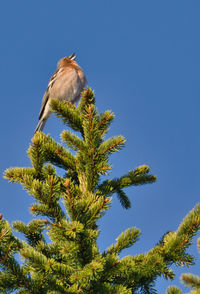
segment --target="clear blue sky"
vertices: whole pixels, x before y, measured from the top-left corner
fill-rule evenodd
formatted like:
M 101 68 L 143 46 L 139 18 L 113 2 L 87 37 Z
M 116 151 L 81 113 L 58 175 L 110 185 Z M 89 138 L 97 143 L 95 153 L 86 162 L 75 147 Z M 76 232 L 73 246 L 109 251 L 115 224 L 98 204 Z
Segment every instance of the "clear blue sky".
M 126 147 L 119 153 L 112 156 L 113 171 L 112 177 L 120 176 L 141 164 L 149 165 L 153 174 L 157 175 L 157 183 L 136 188 L 130 188 L 126 190 L 132 201 L 132 209 L 125 211 L 114 196 L 113 206 L 100 223 L 101 232 L 99 243 L 101 251 L 112 244 L 120 233 L 128 227 L 137 226 L 143 232 L 140 241 L 124 253 L 124 255 L 145 252 L 154 246 L 167 230 L 176 230 L 182 219 L 195 205 L 199 200 L 199 161 L 200 139 L 199 130 L 200 118 L 199 114 L 200 108 L 200 2 L 179 0 L 175 1 L 144 1 L 127 0 L 81 1 L 53 0 L 31 1 L 24 0 L 14 1 L 7 0 L 1 2 L 0 15 L 0 39 L 1 121 L 2 137 L 0 146 L 1 164 L 1 173 L 8 167 L 21 166 L 30 166 L 30 162 L 26 153 L 36 125 L 42 97 L 51 74 L 56 70 L 57 60 L 76 51 L 78 62 L 85 71 L 89 84 L 95 91 L 98 111 L 110 109 L 116 114 L 116 118 L 110 130 L 109 136 L 121 134 L 127 138 Z M 27 208 L 33 201 L 18 184 L 10 184 L 1 177 L 0 212 L 11 222 L 17 219 L 27 222 L 32 219 Z M 59 135 L 63 128 L 62 123 L 52 116 L 47 123 L 44 131 L 59 141 Z M 168 285 L 173 284 L 180 286 L 179 279 L 180 273 L 188 270 L 184 268 L 176 271 L 178 278 L 172 283 L 159 279 L 156 285 L 158 293 L 164 293 Z M 196 265 L 189 270 L 200 275 L 200 264 L 196 246 L 197 236 L 191 249 L 198 259 Z M 186 294 L 188 289 L 182 288 Z

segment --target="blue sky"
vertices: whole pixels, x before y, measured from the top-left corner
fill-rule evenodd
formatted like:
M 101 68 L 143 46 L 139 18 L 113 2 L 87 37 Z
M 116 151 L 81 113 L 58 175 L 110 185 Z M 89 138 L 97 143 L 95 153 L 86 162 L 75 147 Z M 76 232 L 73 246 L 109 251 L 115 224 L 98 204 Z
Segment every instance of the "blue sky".
M 101 235 L 98 242 L 101 250 L 112 244 L 121 232 L 131 226 L 136 226 L 142 230 L 141 240 L 123 254 L 132 255 L 150 250 L 167 230 L 176 230 L 183 218 L 199 201 L 199 161 L 200 139 L 199 133 L 200 83 L 200 41 L 199 37 L 200 23 L 200 2 L 179 0 L 175 1 L 137 1 L 133 0 L 75 1 L 59 0 L 27 1 L 23 0 L 15 1 L 6 0 L 1 2 L 0 17 L 1 40 L 0 45 L 1 115 L 2 140 L 0 145 L 1 165 L 1 173 L 8 167 L 21 166 L 30 166 L 30 162 L 26 153 L 36 125 L 42 97 L 50 77 L 56 69 L 57 60 L 76 51 L 78 62 L 84 70 L 89 84 L 96 92 L 96 105 L 100 112 L 110 108 L 117 116 L 110 129 L 109 136 L 124 135 L 127 140 L 126 147 L 118 154 L 112 155 L 111 160 L 113 171 L 111 177 L 117 177 L 142 164 L 149 165 L 153 174 L 157 175 L 157 183 L 126 190 L 132 202 L 132 208 L 127 211 L 123 209 L 114 196 L 112 208 L 100 222 Z M 28 207 L 34 201 L 22 189 L 20 185 L 12 184 L 1 178 L 1 196 L 0 200 L 1 212 L 8 221 L 21 220 L 27 222 L 31 220 Z M 54 139 L 60 141 L 59 135 L 63 129 L 62 123 L 52 116 L 48 121 L 44 131 L 51 134 Z M 175 284 L 181 287 L 179 277 L 182 272 L 187 272 L 186 267 L 179 270 L 175 269 L 177 276 L 173 283 L 158 279 L 156 286 L 158 293 L 164 293 L 168 285 Z M 190 251 L 197 257 L 197 265 L 188 270 L 200 275 L 200 263 L 196 247 L 196 237 Z M 189 290 L 183 287 L 185 293 Z

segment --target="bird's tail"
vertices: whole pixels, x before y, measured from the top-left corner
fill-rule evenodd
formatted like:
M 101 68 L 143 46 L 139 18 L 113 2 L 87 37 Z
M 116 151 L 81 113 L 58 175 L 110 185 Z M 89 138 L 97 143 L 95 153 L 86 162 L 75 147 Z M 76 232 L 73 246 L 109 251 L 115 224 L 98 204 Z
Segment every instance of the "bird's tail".
M 38 131 L 42 131 L 46 123 L 47 119 L 43 119 L 45 118 L 41 119 L 40 119 L 36 127 L 34 134 Z

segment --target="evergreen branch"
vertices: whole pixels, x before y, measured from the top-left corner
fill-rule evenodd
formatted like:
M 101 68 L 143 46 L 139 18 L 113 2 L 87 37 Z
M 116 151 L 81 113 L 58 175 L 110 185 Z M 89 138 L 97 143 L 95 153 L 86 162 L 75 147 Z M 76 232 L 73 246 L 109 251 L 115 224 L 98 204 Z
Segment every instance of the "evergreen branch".
M 87 154 L 83 154 L 84 160 L 84 165 L 85 165 L 84 169 L 86 177 L 87 186 L 88 190 L 93 191 L 94 188 L 99 179 L 99 175 L 97 170 L 97 166 L 99 161 L 97 150 L 100 144 L 101 140 L 99 137 L 98 120 L 97 111 L 96 113 L 95 108 L 93 104 L 89 104 L 86 108 L 85 110 L 83 122 L 84 142 L 87 150 Z
M 45 180 L 46 178 L 47 180 L 48 176 L 53 176 L 60 180 L 60 182 L 62 182 L 62 178 L 58 176 L 57 177 L 56 168 L 50 163 L 48 163 L 44 165 L 42 171 L 42 173 Z
M 23 286 L 31 292 L 29 293 L 34 293 L 33 289 L 32 289 L 30 277 L 29 279 L 24 272 L 24 268 L 20 266 L 20 264 L 15 260 L 14 255 L 22 246 L 18 239 L 13 236 L 10 226 L 7 222 L 2 219 L 0 221 L 0 260 L 1 268 L 5 270 L 4 275 L 1 271 L 0 276 L 0 288 L 7 289 L 7 287 L 11 289 L 15 289 L 19 286 Z M 12 278 L 13 279 L 9 282 L 8 278 Z
M 34 287 L 33 287 L 32 283 L 31 278 L 24 274 L 24 268 L 21 266 L 13 259 L 12 264 L 10 267 L 10 271 L 12 276 L 15 277 L 16 281 L 16 284 L 14 288 L 18 288 L 19 286 L 24 288 L 28 290 L 29 292 L 27 293 L 35 293 Z M 9 269 L 9 265 L 7 264 L 6 265 Z M 10 263 L 11 265 L 11 261 L 9 261 Z
M 79 282 L 73 283 L 73 285 L 68 287 L 66 291 L 66 292 L 63 293 L 70 294 L 77 294 L 82 293 L 80 294 L 84 293 L 85 289 L 82 287 L 80 287 L 80 283 Z M 58 293 L 51 293 L 54 294 L 60 294 Z
M 104 251 L 102 257 L 103 255 L 104 265 L 104 270 L 102 274 L 101 281 L 101 283 L 106 283 L 112 281 L 114 276 L 116 276 L 116 274 L 119 274 L 119 265 L 120 263 L 118 255 L 114 254 L 116 253 L 107 254 L 106 251 Z M 118 285 L 121 283 L 117 283 Z
M 199 294 L 200 292 L 200 277 L 196 275 L 192 274 L 188 273 L 190 274 L 182 274 L 181 276 L 181 280 L 184 285 L 189 287 L 192 288 L 191 294 Z M 198 238 L 198 245 L 197 245 L 199 249 L 200 243 L 200 238 Z
M 102 114 L 101 113 L 99 117 L 98 128 L 100 132 L 102 136 L 103 135 L 107 132 L 109 126 L 112 122 L 115 116 L 114 115 L 111 111 L 108 110 L 106 111 Z
M 132 171 L 131 170 L 127 176 L 130 178 L 131 182 L 131 185 L 140 185 L 150 183 L 152 183 L 156 181 L 156 176 L 152 175 L 148 175 L 150 168 L 146 165 L 141 165 Z M 126 175 L 122 181 L 122 183 L 124 179 L 126 183 Z M 123 186 L 123 183 L 122 184 Z
M 188 236 L 184 234 L 183 236 L 178 236 L 176 232 L 169 232 L 164 238 L 164 243 L 163 247 L 161 247 L 163 251 L 163 255 L 165 259 L 165 261 L 169 264 L 175 263 L 177 265 L 188 265 L 186 266 L 193 264 L 193 262 L 194 258 L 190 255 L 185 252 L 191 240 Z
M 174 274 L 172 270 L 167 267 L 165 262 L 162 256 L 159 252 L 156 247 L 151 250 L 146 254 L 140 254 L 133 257 L 126 257 L 122 258 L 119 265 L 120 269 L 123 273 L 119 279 L 119 282 L 126 281 L 126 285 L 134 289 L 143 288 L 147 288 L 155 283 L 154 282 L 158 276 L 163 275 L 167 279 L 173 280 Z M 139 274 L 142 273 L 142 277 L 141 274 Z
M 40 210 L 43 216 L 44 215 L 48 216 L 54 219 L 60 219 L 64 217 L 64 214 L 59 204 L 61 185 L 62 187 L 60 180 L 57 176 L 54 176 L 48 175 L 44 182 L 42 182 L 36 179 L 33 179 L 33 177 L 22 173 L 23 177 L 17 177 L 12 181 L 17 181 L 21 183 L 29 194 L 31 195 L 42 204 L 38 206 L 36 204 L 32 209 L 33 212 L 38 215 Z M 16 174 L 18 174 L 18 171 L 16 171 Z
M 21 266 L 14 267 L 14 265 L 11 272 L 0 272 L 0 289 L 2 292 L 0 293 L 10 293 L 10 291 L 14 292 L 13 291 L 20 288 L 23 288 L 23 293 L 37 294 L 32 284 L 31 278 L 24 276 L 22 268 L 19 267 Z
M 120 150 L 124 145 L 125 144 L 125 140 L 124 137 L 120 136 L 116 137 L 114 137 L 107 140 L 105 142 L 100 145 L 99 150 L 98 149 L 99 154 L 104 155 L 108 155 L 115 152 Z
M 6 272 L 0 272 L 0 290 L 2 294 L 12 293 L 20 284 L 18 279 L 13 274 Z
M 66 292 L 66 286 L 64 286 L 60 284 L 65 284 L 61 282 L 61 278 L 55 277 L 52 275 L 48 275 L 46 279 L 45 283 L 44 285 L 44 280 L 42 280 L 41 287 L 42 285 L 42 289 L 40 286 L 37 293 L 45 294 L 65 294 L 69 292 Z M 42 291 L 42 293 L 40 292 Z M 24 294 L 23 292 L 22 294 Z M 50 290 L 51 289 L 53 290 Z
M 199 290 L 200 292 L 200 277 L 196 275 L 192 274 L 182 274 L 181 277 L 182 282 L 186 285 L 184 286 L 188 286 L 194 289 L 195 290 Z
M 51 221 L 45 220 L 40 220 L 43 224 L 53 226 L 60 228 L 62 227 L 59 225 L 60 224 L 49 222 Z
M 97 171 L 98 174 L 103 175 L 107 175 L 108 173 L 111 169 L 111 167 L 107 160 L 108 159 L 103 159 L 103 157 L 99 163 L 98 163 L 96 167 Z
M 78 259 L 82 267 L 83 267 L 91 262 L 95 257 L 97 254 L 99 257 L 99 253 L 96 246 L 96 241 L 99 233 L 100 232 L 94 229 L 86 228 L 85 228 L 84 232 L 78 235 Z
M 86 226 L 90 226 L 93 227 L 98 219 L 102 216 L 103 211 L 108 209 L 111 202 L 109 198 L 99 197 L 92 201 L 92 202 L 88 208 L 87 217 Z
M 43 272 L 42 271 L 51 273 L 53 272 L 58 273 L 63 275 L 67 275 L 71 274 L 72 271 L 73 273 L 73 268 L 67 265 L 56 262 L 53 258 L 48 258 L 43 254 L 37 250 L 32 247 L 25 244 L 24 243 L 24 248 L 20 250 L 20 254 L 29 261 L 31 265 L 35 268 L 36 271 L 41 272 Z
M 45 162 L 50 162 L 55 165 L 62 168 L 66 169 L 70 168 L 74 170 L 76 169 L 76 161 L 74 156 L 60 144 L 59 144 L 48 135 L 43 134 L 45 133 L 37 132 L 33 138 L 38 137 L 39 142 L 42 149 Z
M 90 151 L 91 149 L 90 153 L 93 154 L 99 145 L 100 140 L 99 136 L 98 121 L 98 117 L 97 113 L 93 104 L 92 105 L 88 105 L 87 109 L 86 107 L 85 113 L 83 117 L 83 124 L 84 140 L 85 144 Z
M 42 148 L 41 139 L 41 133 L 39 132 L 40 133 L 36 133 L 32 139 L 32 145 L 29 147 L 28 152 L 27 152 L 31 160 L 32 164 L 34 168 L 38 178 L 42 177 L 41 176 L 42 170 L 42 168 L 45 162 L 45 158 L 44 149 Z
M 178 288 L 174 286 L 170 286 L 170 288 L 169 286 L 166 292 L 166 294 L 182 294 L 182 291 Z
M 151 287 L 157 276 L 159 276 L 166 273 L 166 267 L 163 258 L 154 252 L 150 252 L 146 254 L 142 254 L 132 257 L 128 256 L 121 259 L 120 262 L 116 263 L 114 267 L 106 269 L 106 273 L 104 275 L 104 279 L 115 284 L 125 284 L 128 289 L 132 289 L 133 293 L 138 289 L 143 287 L 143 289 Z
M 70 132 L 71 131 L 64 131 L 62 132 L 61 137 L 64 143 L 66 143 L 71 149 L 76 150 L 74 151 L 81 150 L 83 152 L 87 153 L 87 150 L 85 146 L 83 141 L 76 135 Z
M 138 240 L 140 236 L 140 230 L 134 227 L 135 228 L 128 229 L 119 236 L 116 241 L 117 241 L 117 243 L 112 245 L 112 246 L 105 251 L 104 254 L 114 254 L 118 255 L 123 249 L 128 248 L 138 241 Z
M 101 217 L 103 212 L 103 211 L 108 209 L 110 203 L 110 199 L 102 197 L 103 196 L 96 197 L 96 195 L 91 192 L 86 192 L 80 199 L 76 199 L 75 205 L 76 207 L 77 220 L 84 224 L 87 227 L 93 227 L 95 223 L 95 221 Z
M 54 261 L 51 258 L 50 261 L 50 267 L 52 268 L 53 272 L 59 275 L 61 274 L 62 275 L 66 278 L 68 276 L 73 272 L 74 272 L 74 270 L 71 266 Z
M 94 280 L 94 282 L 97 278 L 99 274 L 100 275 L 103 270 L 103 265 L 101 261 L 99 260 L 93 260 L 92 262 L 84 266 L 82 270 L 74 272 L 71 276 L 70 279 L 71 283 L 79 281 L 80 282 L 86 287 L 87 286 Z
M 69 179 L 66 179 L 64 183 L 64 185 L 66 188 L 66 192 L 67 193 L 63 194 L 65 207 L 71 220 L 74 221 L 77 219 L 77 215 L 74 202 L 75 202 L 75 197 L 73 197 L 72 185 Z
M 37 216 L 40 215 L 46 216 L 50 218 L 51 219 L 56 222 L 60 222 L 64 217 L 65 219 L 65 215 L 62 210 L 60 206 L 58 204 L 57 207 L 54 203 L 54 207 L 51 207 L 47 205 L 43 204 L 33 204 L 31 208 L 31 213 Z
M 200 204 L 197 204 L 195 208 L 191 210 L 188 214 L 184 219 L 176 232 L 168 232 L 163 239 L 163 255 L 165 259 L 168 264 L 174 263 L 180 265 L 189 265 L 193 264 L 193 260 L 194 260 L 193 256 L 190 255 L 186 253 L 186 250 L 191 243 L 191 241 L 193 237 L 196 233 L 199 228 L 200 224 Z
M 25 236 L 28 242 L 31 246 L 36 246 L 39 242 L 44 241 L 44 237 L 42 233 L 42 232 L 44 228 L 44 223 L 40 220 L 36 220 L 36 219 L 32 221 L 27 225 L 20 221 L 15 221 L 13 224 L 13 228 L 19 232 L 23 233 Z
M 51 175 L 54 179 L 55 179 L 56 183 L 60 186 L 62 179 L 56 175 L 55 170 L 49 163 L 48 165 L 44 166 L 41 172 L 42 172 L 41 177 L 43 181 L 39 181 L 37 178 L 37 175 L 34 168 L 11 168 L 6 170 L 3 177 L 10 180 L 10 182 L 15 182 L 19 183 L 24 186 L 25 190 L 31 195 L 37 199 L 40 200 L 44 197 L 42 197 L 42 190 L 45 191 L 48 187 L 48 180 Z M 45 201 L 46 201 L 46 197 L 45 196 Z
M 198 203 L 187 215 L 182 222 L 177 231 L 177 235 L 180 236 L 184 235 L 188 235 L 189 238 L 191 238 L 196 235 L 196 234 L 200 227 L 200 203 Z
M 79 111 L 76 109 L 75 105 L 70 102 L 67 102 L 56 99 L 52 99 L 51 102 L 51 108 L 52 110 L 59 119 L 60 117 L 64 124 L 76 131 L 80 131 L 83 134 L 82 121 Z
M 128 197 L 125 192 L 121 189 L 117 189 L 116 192 L 120 202 L 123 208 L 127 209 L 131 207 L 131 203 Z
M 104 286 L 105 288 L 102 287 L 102 292 L 100 292 L 98 293 L 111 294 L 109 293 L 116 294 L 121 294 L 119 293 L 127 294 L 131 294 L 133 293 L 131 289 L 127 289 L 127 287 L 123 285 L 117 284 L 119 285 L 113 285 L 109 283 L 104 283 Z
M 118 178 L 111 180 L 107 180 L 98 186 L 97 185 L 97 189 L 103 193 L 103 194 L 108 196 L 113 194 L 113 193 L 117 192 L 121 189 L 130 186 L 135 186 L 143 184 L 152 183 L 156 181 L 156 177 L 153 175 L 148 175 L 149 170 L 150 170 L 148 166 L 144 165 L 143 165 L 128 173 L 128 174 L 121 177 L 122 178 Z
M 87 162 L 85 165 L 86 184 L 88 192 L 89 191 L 93 191 L 99 179 L 99 174 L 98 174 L 95 162 L 95 156 L 94 154 L 90 154 L 88 157 Z
M 93 91 L 89 88 L 86 89 L 82 92 L 80 101 L 78 105 L 77 110 L 81 112 L 81 114 L 84 114 L 86 109 L 89 106 L 87 105 L 95 104 L 95 100 L 94 91 Z
M 13 256 L 13 254 L 17 252 L 17 250 L 21 247 L 21 243 L 19 242 L 17 238 L 16 239 L 12 233 L 10 226 L 8 222 L 3 220 L 1 216 L 0 225 L 0 258 L 1 262 L 3 262 L 8 259 L 8 258 Z
M 15 182 L 22 183 L 23 185 L 24 181 L 24 177 L 32 179 L 37 176 L 34 168 L 10 168 L 6 170 L 5 170 L 4 174 L 4 178 L 10 180 L 10 182 Z
M 61 241 L 65 242 L 74 240 L 73 241 L 78 239 L 80 234 L 83 233 L 85 228 L 84 228 L 83 224 L 77 221 L 70 222 L 66 220 L 62 220 L 60 224 L 53 224 L 49 222 L 45 221 L 46 223 L 51 225 L 51 229 L 49 230 L 48 235 L 50 236 L 51 240 L 57 242 L 58 240 Z

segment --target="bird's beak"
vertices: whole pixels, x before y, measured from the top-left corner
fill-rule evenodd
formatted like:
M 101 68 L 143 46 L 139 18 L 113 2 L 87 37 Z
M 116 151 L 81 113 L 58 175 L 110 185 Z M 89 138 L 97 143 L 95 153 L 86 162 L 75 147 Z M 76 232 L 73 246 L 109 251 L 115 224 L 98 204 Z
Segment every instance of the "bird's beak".
M 75 53 L 73 53 L 68 57 L 70 58 L 68 59 L 75 60 L 77 56 L 76 57 Z

